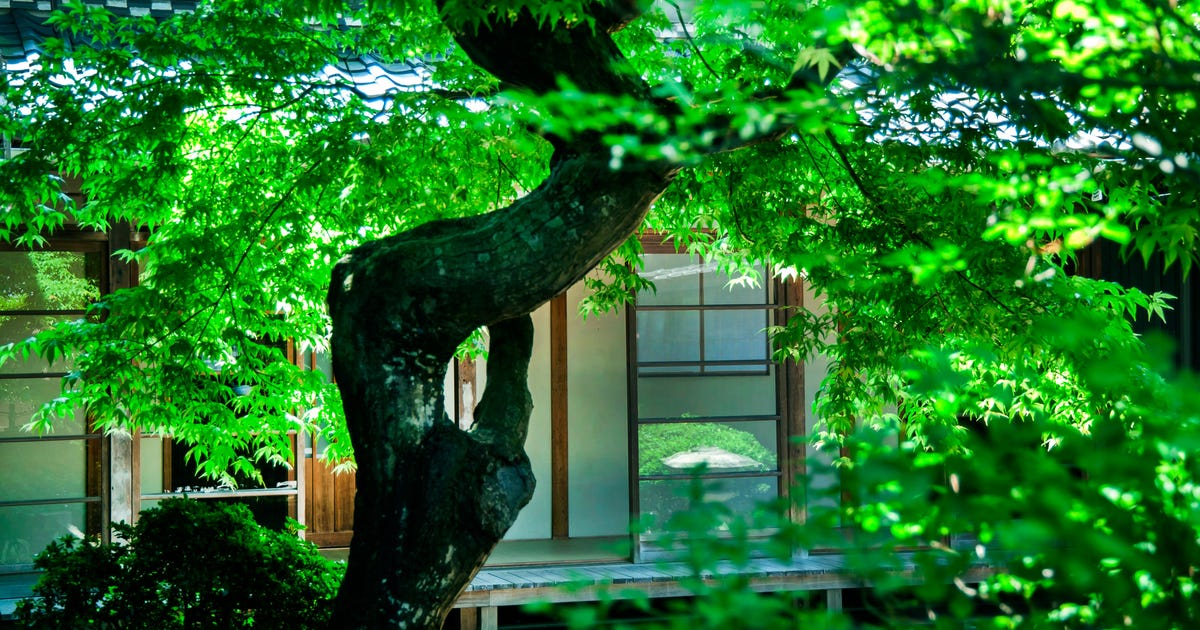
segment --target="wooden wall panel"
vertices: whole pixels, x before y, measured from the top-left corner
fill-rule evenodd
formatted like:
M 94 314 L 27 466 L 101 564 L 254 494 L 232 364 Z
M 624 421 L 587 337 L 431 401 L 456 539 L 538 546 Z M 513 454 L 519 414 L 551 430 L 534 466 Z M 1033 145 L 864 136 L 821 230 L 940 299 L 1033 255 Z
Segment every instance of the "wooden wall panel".
M 355 487 L 355 479 L 353 474 L 334 474 L 328 462 L 321 458 L 313 458 L 307 461 L 309 476 L 306 486 L 306 539 L 321 547 L 334 547 L 347 546 L 352 535 L 353 521 L 353 506 Z

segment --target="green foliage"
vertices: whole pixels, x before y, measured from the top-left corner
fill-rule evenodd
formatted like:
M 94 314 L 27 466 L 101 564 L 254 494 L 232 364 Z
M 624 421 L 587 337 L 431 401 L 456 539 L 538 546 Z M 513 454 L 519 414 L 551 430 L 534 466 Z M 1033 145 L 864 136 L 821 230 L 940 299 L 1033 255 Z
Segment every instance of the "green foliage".
M 1103 291 L 1123 306 L 1137 303 L 1138 295 L 1063 277 L 1075 251 L 1098 238 L 1118 239 L 1130 252 L 1189 267 L 1194 259 L 1196 179 L 1186 140 L 1194 118 L 1195 29 L 1170 6 L 1062 7 L 967 3 L 944 7 L 916 3 L 780 5 L 754 10 L 741 1 L 706 3 L 694 9 L 684 38 L 659 36 L 684 10 L 653 10 L 618 35 L 633 65 L 665 98 L 684 105 L 676 113 L 567 86 L 540 97 L 504 92 L 454 48 L 435 11 L 419 2 L 378 2 L 347 14 L 362 25 L 352 29 L 315 27 L 336 17 L 337 3 L 270 3 L 221 0 L 166 20 L 118 19 L 95 5 L 72 5 L 51 20 L 63 32 L 86 34 L 94 46 L 47 45 L 39 67 L 6 84 L 0 130 L 29 149 L 3 164 L 4 238 L 22 244 L 40 243 L 70 217 L 100 230 L 126 219 L 151 231 L 147 246 L 120 253 L 142 269 L 142 283 L 96 304 L 104 320 L 64 323 L 10 352 L 16 356 L 58 351 L 78 358 L 61 397 L 35 420 L 41 429 L 76 406 L 88 405 L 101 428 L 143 427 L 193 444 L 212 476 L 246 462 L 234 453 L 291 459 L 280 432 L 301 425 L 324 434 L 334 460 L 351 456 L 337 392 L 325 379 L 278 362 L 280 340 L 322 349 L 329 331 L 322 300 L 333 263 L 353 245 L 435 220 L 498 208 L 536 187 L 546 170 L 547 145 L 529 132 L 603 135 L 617 160 L 652 157 L 692 165 L 655 206 L 646 225 L 725 266 L 761 259 L 808 282 L 829 306 L 828 313 L 802 313 L 777 333 L 783 355 L 799 357 L 824 349 L 836 362 L 820 408 L 835 428 L 882 409 L 900 396 L 896 358 L 912 356 L 932 334 L 956 347 L 957 360 L 986 382 L 985 367 L 1026 369 L 1052 391 L 1061 370 L 1033 363 L 1022 349 L 1044 345 L 1026 321 L 1047 309 L 1065 314 Z M 441 54 L 424 89 L 374 97 L 341 81 L 314 79 L 342 56 L 367 52 L 398 60 Z M 625 266 L 639 255 L 629 243 L 587 281 L 594 294 L 581 307 L 589 314 L 626 302 L 644 283 Z M 696 142 L 716 119 L 742 134 L 789 123 L 797 130 L 780 141 L 701 161 Z M 464 25 L 521 10 L 521 5 L 448 4 Z M 834 59 L 845 69 L 833 89 L 789 85 L 796 71 L 832 72 Z M 88 202 L 76 207 L 54 172 L 80 176 Z M 221 381 L 252 386 L 232 411 Z M 577 7 L 548 3 L 536 10 L 570 21 Z M 1148 24 L 1131 38 L 1117 25 Z M 847 63 L 846 45 L 856 46 L 863 59 Z M 478 94 L 485 110 L 455 99 Z
M 806 284 L 808 303 L 773 331 L 779 357 L 805 361 L 818 352 L 831 361 L 814 411 L 825 421 L 818 442 L 838 449 L 837 510 L 814 513 L 803 529 L 776 521 L 778 549 L 811 547 L 834 526 L 853 528 L 865 552 L 855 566 L 876 579 L 880 597 L 915 598 L 939 623 L 986 615 L 994 625 L 1194 626 L 1196 382 L 1164 372 L 1131 323 L 1167 313 L 1172 297 L 1073 274 L 1091 246 L 1115 241 L 1127 256 L 1188 270 L 1198 261 L 1200 25 L 1190 2 L 933 0 L 754 2 L 732 0 L 657 6 L 616 36 L 634 71 L 649 82 L 657 104 L 563 85 L 542 96 L 508 92 L 464 57 L 430 2 L 377 0 L 351 12 L 341 2 L 216 0 L 194 15 L 120 20 L 95 5 L 72 4 L 53 18 L 55 26 L 96 46 L 48 43 L 39 68 L 2 81 L 0 131 L 29 149 L 0 164 L 0 237 L 22 246 L 38 245 L 70 218 L 101 230 L 125 219 L 149 230 L 147 246 L 124 253 L 144 271 L 140 286 L 102 297 L 90 319 L 63 323 L 3 352 L 5 358 L 73 356 L 63 394 L 38 419 L 43 425 L 84 406 L 103 428 L 142 427 L 189 443 L 215 476 L 259 458 L 288 460 L 286 428 L 323 431 L 336 459 L 350 455 L 336 390 L 325 379 L 280 361 L 280 340 L 322 348 L 330 326 L 321 306 L 332 264 L 352 246 L 438 219 L 467 216 L 506 205 L 537 187 L 547 172 L 548 145 L 538 135 L 600 138 L 616 163 L 655 158 L 686 168 L 655 205 L 645 225 L 728 270 L 759 260 Z M 390 61 L 438 57 L 421 89 L 375 97 L 342 81 L 314 79 L 340 57 L 370 52 Z M 648 286 L 635 273 L 640 246 L 630 240 L 589 279 L 585 314 L 620 305 Z M 731 590 L 698 603 L 687 623 L 736 624 L 720 611 L 780 611 L 780 602 Z M 528 3 L 448 2 L 441 10 L 453 28 L 468 29 L 511 17 Z M 927 586 L 904 591 L 879 568 L 895 567 L 897 545 L 931 547 L 916 556 Z M 587 29 L 577 2 L 533 6 L 543 24 Z M 741 151 L 705 157 L 704 147 L 786 128 L 790 133 Z M 973 560 L 1007 569 L 978 587 L 955 583 Z M 61 174 L 80 176 L 88 202 L 76 205 L 63 191 Z M 947 536 L 970 534 L 980 545 L 947 546 Z M 760 627 L 800 622 L 771 612 Z M 361 27 L 341 28 L 335 21 L 341 9 Z M 234 383 L 252 386 L 248 397 L 230 394 Z
M 285 431 L 303 428 L 320 433 L 333 461 L 353 457 L 336 387 L 323 375 L 289 366 L 280 351 L 286 341 L 326 352 L 330 325 L 323 305 L 332 266 L 352 246 L 436 219 L 473 214 L 508 203 L 538 183 L 547 147 L 530 136 L 487 127 L 491 114 L 477 114 L 453 95 L 492 90 L 495 82 L 469 66 L 461 54 L 448 55 L 435 67 L 440 91 L 390 93 L 372 100 L 345 79 L 315 77 L 345 56 L 369 52 L 386 60 L 418 59 L 450 50 L 449 33 L 426 4 L 402 9 L 402 24 L 391 11 L 374 14 L 357 29 L 323 28 L 296 3 L 218 0 L 197 13 L 156 20 L 148 17 L 118 18 L 96 4 L 70 4 L 51 18 L 53 27 L 92 43 L 74 47 L 49 39 L 39 65 L 2 86 L 0 130 L 27 149 L 0 163 L 0 237 L 19 245 L 41 244 L 70 218 L 83 227 L 103 230 L 125 220 L 149 233 L 146 245 L 116 253 L 140 269 L 138 286 L 108 295 L 92 306 L 94 317 L 46 328 L 1 353 L 4 361 L 56 354 L 74 358 L 62 392 L 32 420 L 40 431 L 85 405 L 99 429 L 134 429 L 170 435 L 187 446 L 210 476 L 233 485 L 233 470 L 249 471 L 257 463 L 293 460 Z M 86 202 L 77 204 L 60 190 L 61 173 L 80 177 Z M 247 395 L 234 395 L 233 385 L 251 388 Z
M 29 256 L 33 267 L 34 277 L 41 298 L 50 309 L 83 309 L 100 297 L 95 282 L 87 279 L 81 271 L 72 268 L 72 262 L 78 261 L 77 257 L 65 252 L 31 252 Z
M 954 438 L 955 449 L 929 449 L 893 428 L 860 428 L 825 447 L 843 453 L 837 485 L 793 489 L 792 497 L 810 512 L 802 524 L 789 520 L 786 503 L 764 504 L 746 521 L 731 520 L 729 505 L 713 499 L 697 481 L 688 494 L 692 506 L 671 519 L 665 539 L 680 547 L 691 574 L 680 581 L 692 596 L 658 611 L 640 603 L 655 619 L 637 628 L 777 628 L 909 627 L 914 623 L 940 628 L 987 627 L 1192 627 L 1200 620 L 1193 566 L 1200 558 L 1200 469 L 1194 460 L 1200 411 L 1194 375 L 1168 381 L 1124 373 L 1125 404 L 1083 431 L 1054 417 L 977 425 Z M 798 550 L 839 549 L 844 560 L 843 576 L 861 589 L 866 608 L 835 613 L 793 601 L 794 594 L 757 592 L 747 576 L 728 569 L 746 565 L 753 552 L 789 562 Z M 585 613 L 575 609 L 561 617 L 571 628 L 584 628 L 611 613 L 615 602 L 631 593 L 614 591 Z M 1082 378 L 1110 381 L 1112 365 L 1094 365 Z M 1137 363 L 1128 349 L 1111 355 L 1116 365 Z M 939 443 L 951 429 L 928 428 L 926 438 Z
M 292 533 L 270 531 L 258 526 L 245 505 L 170 499 L 143 513 L 134 527 L 119 523 L 112 528 L 122 542 L 109 544 L 67 537 L 52 544 L 35 559 L 35 567 L 44 572 L 31 598 L 20 602 L 15 618 L 25 627 L 70 629 L 85 627 L 162 629 L 169 628 L 325 628 L 342 570 L 341 565 L 321 558 L 312 544 L 300 540 Z

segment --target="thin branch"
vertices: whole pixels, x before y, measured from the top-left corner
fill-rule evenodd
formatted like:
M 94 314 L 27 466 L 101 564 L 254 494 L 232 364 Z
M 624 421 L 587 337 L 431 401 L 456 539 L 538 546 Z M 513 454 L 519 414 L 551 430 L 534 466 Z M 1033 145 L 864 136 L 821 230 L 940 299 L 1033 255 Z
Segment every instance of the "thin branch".
M 882 206 L 866 186 L 849 159 L 847 153 L 830 130 L 826 130 L 825 134 L 852 180 L 865 199 L 878 210 L 882 210 Z M 961 270 L 957 270 L 956 275 L 963 281 L 978 291 L 1006 312 L 1014 317 L 1018 316 L 1015 310 L 1003 302 L 989 290 L 976 282 Z M 925 238 L 914 231 L 902 222 L 897 221 L 898 225 L 910 239 L 914 240 L 932 249 L 933 245 Z
M 499 171 L 506 167 L 504 166 L 499 154 L 497 153 L 496 157 L 497 165 L 496 187 L 495 196 L 495 203 L 496 207 L 500 207 L 502 197 L 501 192 L 502 182 Z
M 275 215 L 294 194 L 311 173 L 328 158 L 328 152 L 322 152 L 319 157 L 300 173 L 281 197 L 272 204 L 269 211 L 259 223 L 251 237 L 251 242 L 242 252 L 237 262 L 229 274 L 228 278 L 223 287 L 221 293 L 213 304 L 209 316 L 200 330 L 207 329 L 218 309 L 219 305 L 230 294 L 237 276 L 254 247 L 254 243 L 260 236 Z
M 674 9 L 681 28 L 688 42 L 705 67 L 713 77 L 719 80 L 723 78 L 712 68 L 696 44 L 694 39 L 689 31 L 680 6 L 672 0 L 666 0 L 667 4 L 671 5 Z
M 821 163 L 816 157 L 812 150 L 812 149 L 807 140 L 804 136 L 800 136 L 800 141 L 803 145 L 824 185 L 826 191 L 832 192 L 833 188 L 826 173 L 824 168 L 822 168 Z
M 836 154 L 850 178 L 858 190 L 869 203 L 879 209 L 881 205 L 864 183 L 857 171 L 853 166 L 845 150 L 837 140 L 832 131 L 827 129 L 824 134 L 829 141 Z M 925 242 L 918 234 L 914 236 Z
M 747 234 L 741 220 L 740 213 L 734 203 L 734 197 L 736 185 L 736 176 L 734 172 L 731 172 L 728 179 L 727 194 L 728 205 L 734 222 L 734 226 L 737 232 L 743 239 L 752 244 L 756 242 L 751 238 Z
M 524 183 L 522 182 L 520 178 L 498 154 L 497 159 L 501 166 L 517 184 L 523 188 L 525 187 Z
M 486 90 L 478 90 L 474 91 L 461 89 L 456 90 L 441 88 L 432 88 L 417 92 L 437 96 L 449 100 L 460 101 L 479 98 L 483 98 L 499 94 L 500 90 L 500 86 L 495 86 Z

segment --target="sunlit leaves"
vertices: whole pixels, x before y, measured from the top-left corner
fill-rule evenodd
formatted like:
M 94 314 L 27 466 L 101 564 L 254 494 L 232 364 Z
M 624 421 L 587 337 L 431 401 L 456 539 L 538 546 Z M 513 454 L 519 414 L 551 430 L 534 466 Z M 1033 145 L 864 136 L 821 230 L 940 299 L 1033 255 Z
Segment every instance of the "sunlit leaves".
M 89 34 L 98 46 L 69 48 L 48 41 L 41 66 L 6 85 L 4 131 L 26 148 L 4 163 L 7 238 L 21 245 L 41 244 L 71 216 L 80 226 L 105 229 L 124 219 L 143 231 L 131 249 L 116 253 L 139 267 L 139 286 L 106 297 L 93 319 L 52 329 L 5 352 L 16 356 L 75 357 L 61 397 L 50 402 L 32 422 L 39 431 L 84 406 L 102 430 L 134 429 L 174 435 L 208 473 L 230 481 L 228 474 L 248 470 L 251 462 L 294 457 L 285 430 L 318 431 L 334 462 L 351 456 L 336 388 L 322 375 L 293 367 L 282 351 L 290 344 L 327 350 L 328 322 L 323 303 L 332 265 L 354 244 L 438 218 L 479 212 L 508 202 L 537 183 L 542 166 L 499 134 L 482 135 L 467 121 L 476 115 L 462 103 L 432 94 L 399 95 L 370 103 L 325 68 L 339 62 L 340 46 L 355 44 L 374 50 L 419 50 L 401 29 L 320 30 L 288 6 L 230 1 L 163 21 L 147 18 L 117 19 L 92 4 L 58 16 L 58 27 Z M 77 204 L 64 195 L 58 171 L 82 178 L 87 204 Z M 407 24 L 440 53 L 438 34 L 414 21 Z M 439 166 L 454 178 L 419 175 L 423 186 L 410 185 L 409 175 Z M 455 91 L 457 76 L 447 72 L 444 86 Z
M 831 50 L 826 48 L 806 48 L 799 53 L 792 72 L 805 68 L 816 68 L 820 79 L 824 80 L 831 75 L 831 71 L 840 67 L 843 63 L 838 60 Z

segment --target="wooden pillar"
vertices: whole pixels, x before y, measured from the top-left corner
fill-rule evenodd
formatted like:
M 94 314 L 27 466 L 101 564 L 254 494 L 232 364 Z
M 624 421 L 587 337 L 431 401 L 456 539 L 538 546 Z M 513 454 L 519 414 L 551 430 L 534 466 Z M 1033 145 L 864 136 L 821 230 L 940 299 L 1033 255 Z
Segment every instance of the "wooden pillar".
M 307 459 L 309 433 L 307 429 L 302 429 L 294 433 L 294 449 L 293 454 L 295 463 L 294 468 L 297 495 L 295 499 L 296 521 L 302 526 L 298 533 L 300 538 L 304 540 L 308 522 L 307 513 L 307 484 L 308 480 Z
M 134 522 L 138 504 L 138 484 L 134 475 L 136 451 L 134 447 L 134 437 L 126 432 L 115 432 L 107 437 L 109 453 L 108 464 L 108 503 L 107 518 L 111 521 Z M 103 289 L 107 294 L 133 286 L 135 282 L 132 265 L 113 255 L 119 250 L 132 249 L 131 224 L 125 221 L 114 224 L 108 234 L 108 249 L 105 253 L 106 285 Z
M 550 341 L 551 353 L 550 362 L 551 384 L 551 533 L 553 539 L 565 539 L 569 537 L 569 472 L 568 449 L 568 378 L 567 355 L 567 301 L 565 292 L 550 300 Z
M 498 630 L 498 608 L 494 606 L 480 608 L 480 630 Z
M 803 495 L 806 484 L 806 440 L 796 438 L 808 435 L 806 424 L 807 416 L 804 362 L 787 360 L 780 366 L 784 376 L 785 390 L 781 396 L 785 420 L 781 423 L 784 434 L 782 444 L 786 445 L 782 450 L 785 456 L 781 467 L 786 493 L 790 500 L 790 517 L 793 522 L 803 522 L 807 511 L 807 497 Z M 782 284 L 783 304 L 787 307 L 804 309 L 804 285 L 802 279 L 798 278 Z M 786 308 L 779 312 L 778 325 L 785 325 L 792 312 Z
M 109 513 L 108 517 L 110 521 L 132 523 L 134 519 L 134 480 L 133 476 L 134 462 L 133 437 L 127 432 L 113 432 L 109 437 L 109 476 L 110 486 Z
M 827 611 L 831 612 L 840 612 L 843 608 L 843 593 L 842 589 L 828 589 L 826 592 L 826 603 Z
M 457 411 L 456 419 L 459 427 L 464 430 L 468 430 L 474 421 L 473 412 L 478 398 L 476 372 L 477 373 L 475 360 L 467 358 L 455 361 L 455 395 Z
M 459 608 L 459 630 L 479 630 L 479 609 L 474 607 L 468 608 Z

